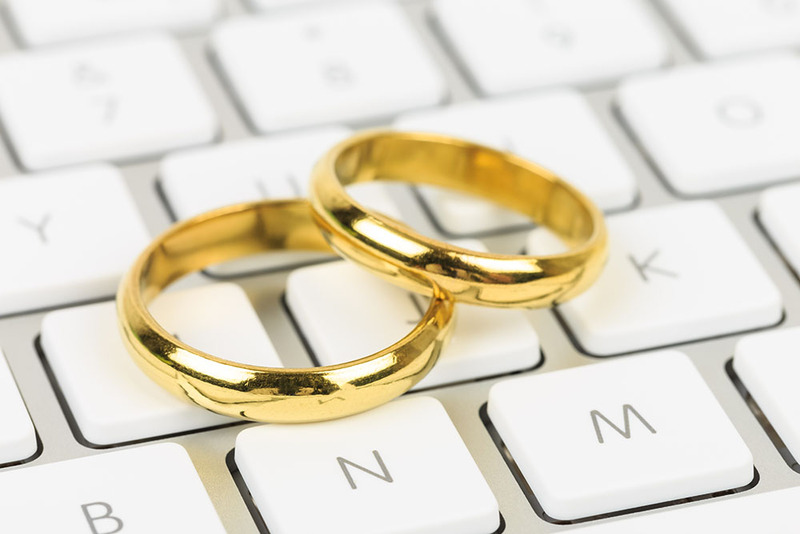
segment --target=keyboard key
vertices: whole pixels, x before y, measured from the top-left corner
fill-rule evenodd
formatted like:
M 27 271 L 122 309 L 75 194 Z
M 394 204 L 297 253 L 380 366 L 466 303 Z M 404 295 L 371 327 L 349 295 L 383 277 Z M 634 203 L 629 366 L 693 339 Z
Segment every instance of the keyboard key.
M 324 4 L 323 0 L 247 0 L 247 2 L 253 10 L 270 10 L 280 8 L 288 8 L 312 5 L 315 3 Z
M 0 262 L 0 315 L 98 298 L 113 295 L 121 276 L 149 240 L 148 234 L 118 170 L 109 166 L 98 165 L 0 180 L 0 249 L 14 252 L 5 254 Z
M 150 156 L 179 147 L 208 142 L 214 138 L 218 128 L 214 112 L 195 78 L 176 41 L 169 37 L 155 34 L 6 54 L 0 61 L 0 113 L 8 136 L 19 160 L 27 169 L 40 169 L 97 160 L 125 160 Z
M 796 487 L 787 489 L 715 501 L 628 518 L 564 531 L 576 534 L 672 534 L 678 532 L 711 532 L 744 533 L 756 532 L 775 534 L 788 534 L 800 530 L 800 523 L 796 511 L 796 504 L 800 498 L 800 488 Z
M 418 323 L 427 307 L 427 300 L 388 283 L 347 262 L 335 262 L 292 271 L 287 281 L 287 303 L 300 330 L 320 364 L 331 365 L 347 362 L 376 352 L 401 339 Z M 521 310 L 502 310 L 470 305 L 459 305 L 454 332 L 436 365 L 414 389 L 419 389 L 533 368 L 541 361 L 538 336 Z
M 293 198 L 307 195 L 309 178 L 314 164 L 329 148 L 350 135 L 351 131 L 340 127 L 328 127 L 311 131 L 237 141 L 173 153 L 165 157 L 160 167 L 161 185 L 172 210 L 179 220 L 185 219 L 227 205 L 266 198 Z
M 319 7 L 314 10 L 289 10 L 264 17 L 241 18 L 223 23 L 212 35 L 213 47 L 219 63 L 257 131 L 270 132 L 319 124 L 383 119 L 410 109 L 438 104 L 445 96 L 446 88 L 443 80 L 400 7 L 393 2 L 354 2 Z
M 664 351 L 586 366 L 503 381 L 491 387 L 487 413 L 546 515 L 561 520 L 571 520 L 745 486 L 752 481 L 754 474 L 752 455 L 688 357 L 676 351 Z
M 782 303 L 779 291 L 720 208 L 710 201 L 695 201 L 641 210 L 609 217 L 607 221 L 610 238 L 609 260 L 598 280 L 583 294 L 559 306 L 558 310 L 584 350 L 596 355 L 611 355 L 731 333 L 776 324 L 782 316 Z M 545 250 L 546 235 L 534 229 L 529 239 L 528 251 Z
M 0 473 L 0 529 L 4 532 L 59 532 L 103 534 L 119 532 L 195 532 L 224 534 L 224 529 L 186 451 L 175 443 L 162 443 Z
M 637 190 L 634 175 L 583 97 L 573 90 L 565 89 L 542 94 L 458 104 L 434 111 L 410 113 L 401 117 L 394 125 L 401 130 L 420 130 L 459 136 L 514 152 L 554 171 L 586 193 L 603 209 L 612 210 L 628 207 L 635 201 Z M 432 215 L 441 228 L 453 235 L 484 233 L 530 223 L 524 217 L 484 202 L 440 189 L 422 187 L 420 191 Z M 574 157 L 578 146 L 582 157 Z
M 800 226 L 800 211 L 796 210 L 800 202 L 800 185 L 790 185 L 770 188 L 762 193 L 759 200 L 758 213 L 759 220 L 795 272 L 800 272 L 800 236 L 797 231 Z
M 800 7 L 795 0 L 660 0 L 665 8 L 682 28 L 694 47 L 705 57 L 714 58 L 735 54 L 772 49 L 782 47 L 794 47 L 800 44 Z
M 174 396 L 156 384 L 139 369 L 121 342 L 113 301 L 56 311 L 45 316 L 42 323 L 41 343 L 47 361 L 83 437 L 92 444 L 106 445 L 148 438 L 233 422 L 230 418 L 215 414 Z M 274 367 L 281 365 L 276 352 L 252 306 L 240 287 L 232 284 L 216 284 L 165 294 L 153 303 L 153 312 L 161 324 L 192 346 L 228 360 Z
M 761 410 L 794 457 L 800 459 L 800 402 L 800 391 L 797 386 L 797 377 L 800 370 L 800 361 L 797 357 L 797 349 L 800 338 L 800 327 L 756 334 L 744 337 L 737 344 L 733 361 L 733 368 Z
M 152 29 L 172 30 L 182 32 L 196 30 L 206 27 L 221 14 L 221 0 L 115 0 L 111 2 L 92 0 L 7 0 L 6 8 L 17 33 L 27 46 L 36 46 L 83 38 L 113 35 L 123 32 Z
M 609 82 L 623 75 L 660 66 L 668 60 L 668 49 L 658 30 L 642 7 L 635 0 L 609 0 L 602 2 L 591 0 L 437 0 L 432 6 L 438 24 L 471 77 L 484 94 L 498 94 L 546 86 L 579 84 L 583 85 Z
M 623 83 L 619 90 L 618 100 L 623 115 L 669 184 L 681 194 L 695 195 L 728 191 L 759 185 L 796 176 L 800 170 L 800 156 L 795 141 L 800 135 L 800 101 L 795 97 L 800 91 L 800 59 L 792 55 L 776 55 L 770 57 L 684 66 L 665 73 L 637 77 Z
M 310 131 L 232 142 L 205 148 L 199 148 L 171 154 L 163 160 L 160 173 L 162 189 L 175 216 L 180 220 L 226 205 L 266 198 L 286 198 L 307 196 L 309 179 L 314 164 L 329 148 L 349 135 L 352 131 L 341 127 L 327 127 Z M 208 271 L 222 276 L 282 267 L 330 258 L 330 255 L 301 251 L 293 251 L 280 254 L 263 254 L 211 267 Z M 380 184 L 365 184 L 348 189 L 362 203 L 396 218 L 401 218 L 397 206 Z
M 333 421 L 300 425 L 267 425 L 250 428 L 240 433 L 236 440 L 235 461 L 271 534 L 325 532 L 329 534 L 489 534 L 499 528 L 499 514 L 497 502 L 441 404 L 433 398 L 415 397 L 395 401 L 365 413 Z
M 29 459 L 37 453 L 38 445 L 35 429 L 8 365 L 2 350 L 0 348 L 0 407 L 0 427 L 2 431 L 0 435 L 0 465 Z

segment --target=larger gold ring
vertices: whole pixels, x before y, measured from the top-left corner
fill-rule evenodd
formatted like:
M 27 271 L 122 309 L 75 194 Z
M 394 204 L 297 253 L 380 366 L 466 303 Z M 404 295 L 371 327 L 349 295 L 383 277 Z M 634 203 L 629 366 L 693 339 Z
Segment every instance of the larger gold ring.
M 151 378 L 171 392 L 215 412 L 244 419 L 265 422 L 303 422 L 325 420 L 357 413 L 374 407 L 405 392 L 420 380 L 434 365 L 450 330 L 454 304 L 452 298 L 429 279 L 432 298 L 428 309 L 417 326 L 404 338 L 384 350 L 346 364 L 302 369 L 256 367 L 223 360 L 190 347 L 169 333 L 154 320 L 145 305 L 169 284 L 185 275 L 213 264 L 260 252 L 293 249 L 331 252 L 313 221 L 308 203 L 304 199 L 247 203 L 216 210 L 173 226 L 145 249 L 122 280 L 117 297 L 117 310 L 124 343 L 138 364 Z
M 430 287 L 420 283 L 419 278 L 406 276 L 408 272 L 434 279 L 439 286 L 454 294 L 457 300 L 475 304 L 502 307 L 545 307 L 562 302 L 584 291 L 599 275 L 607 256 L 607 235 L 601 211 L 584 195 L 551 172 L 517 156 L 458 139 L 439 135 L 388 131 L 373 131 L 357 135 L 335 146 L 317 163 L 312 174 L 311 195 L 317 223 L 334 249 L 375 273 L 413 291 L 430 294 Z M 451 188 L 488 199 L 530 217 L 533 221 L 550 229 L 572 248 L 565 253 L 542 256 L 504 255 L 475 252 L 427 238 L 389 217 L 371 212 L 348 196 L 343 186 L 379 180 L 396 180 Z

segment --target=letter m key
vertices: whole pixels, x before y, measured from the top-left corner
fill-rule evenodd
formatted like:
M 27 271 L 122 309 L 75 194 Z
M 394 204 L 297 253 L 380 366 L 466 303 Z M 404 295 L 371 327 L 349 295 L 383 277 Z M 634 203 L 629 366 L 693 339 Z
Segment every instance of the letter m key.
M 597 410 L 591 410 L 590 414 L 598 442 L 602 444 L 605 442 L 600 425 L 601 420 L 626 439 L 631 439 L 631 419 L 630 415 L 633 414 L 644 427 L 652 434 L 656 433 L 655 429 L 631 404 L 624 404 L 622 408 L 623 410 L 623 421 L 624 429 L 622 429 L 600 412 Z

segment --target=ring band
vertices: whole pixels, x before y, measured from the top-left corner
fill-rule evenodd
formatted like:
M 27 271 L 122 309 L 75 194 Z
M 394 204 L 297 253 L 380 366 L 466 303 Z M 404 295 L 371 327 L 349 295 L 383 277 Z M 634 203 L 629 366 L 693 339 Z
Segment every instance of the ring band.
M 607 257 L 607 235 L 602 213 L 586 196 L 551 172 L 512 154 L 442 135 L 383 131 L 372 131 L 357 135 L 333 147 L 316 165 L 312 174 L 311 199 L 317 223 L 328 241 L 337 252 L 379 275 L 410 290 L 430 295 L 430 289 L 417 278 L 407 276 L 408 271 L 430 278 L 461 302 L 499 307 L 546 307 L 563 302 L 587 289 L 600 273 Z M 372 212 L 353 200 L 344 190 L 344 186 L 358 183 L 395 180 L 450 188 L 485 198 L 525 215 L 554 232 L 572 248 L 566 253 L 542 256 L 505 255 L 474 252 L 427 238 L 387 216 Z
M 432 294 L 430 305 L 417 326 L 404 338 L 384 350 L 346 364 L 300 369 L 258 367 L 223 360 L 190 347 L 169 333 L 155 321 L 145 306 L 165 287 L 183 276 L 213 264 L 260 252 L 292 249 L 332 252 L 315 225 L 307 200 L 294 200 L 245 203 L 209 212 L 173 226 L 145 249 L 122 280 L 117 297 L 117 310 L 124 343 L 138 364 L 151 378 L 171 392 L 215 412 L 244 419 L 265 422 L 302 422 L 326 420 L 365 411 L 404 393 L 420 380 L 434 365 L 451 328 L 454 303 L 451 296 L 439 288 L 430 278 L 418 280 L 420 284 L 428 283 Z

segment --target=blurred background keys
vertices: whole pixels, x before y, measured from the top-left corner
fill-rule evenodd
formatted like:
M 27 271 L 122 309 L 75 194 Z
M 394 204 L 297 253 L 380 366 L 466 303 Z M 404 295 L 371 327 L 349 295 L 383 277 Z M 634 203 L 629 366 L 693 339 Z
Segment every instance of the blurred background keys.
M 796 148 L 800 136 L 800 59 L 795 54 L 776 54 L 772 56 L 725 61 L 715 64 L 698 64 L 679 67 L 667 72 L 634 77 L 622 83 L 618 92 L 618 102 L 623 116 L 671 188 L 684 195 L 717 194 L 796 177 L 800 171 L 800 152 Z
M 568 85 L 592 85 L 611 82 L 624 75 L 661 66 L 668 61 L 669 52 L 658 28 L 641 4 L 634 0 L 464 0 L 436 0 L 432 6 L 436 22 L 458 58 L 482 93 L 493 95 L 547 86 Z
M 7 54 L 0 58 L 0 116 L 17 158 L 25 168 L 34 170 L 98 160 L 125 160 L 154 156 L 171 149 L 213 141 L 218 129 L 215 113 L 176 41 L 167 35 L 147 34 Z
M 707 58 L 715 58 L 782 47 L 795 47 L 800 44 L 800 4 L 795 0 L 658 0 L 678 24 L 697 52 Z
M 284 10 L 269 16 L 235 19 L 222 23 L 213 33 L 212 42 L 214 54 L 253 126 L 258 132 L 269 133 L 287 129 L 339 122 L 356 125 L 359 121 L 385 119 L 399 112 L 439 104 L 447 94 L 443 78 L 410 26 L 405 15 L 395 2 L 331 3 L 314 10 Z
M 758 219 L 772 240 L 796 274 L 800 272 L 800 234 L 798 230 L 800 226 L 800 185 L 794 184 L 772 187 L 762 192 L 759 199 L 758 210 Z
M 13 25 L 23 42 L 30 47 L 84 38 L 111 35 L 132 31 L 161 29 L 184 33 L 208 28 L 222 12 L 222 0 L 115 0 L 111 1 L 85 0 L 6 0 L 5 7 Z

